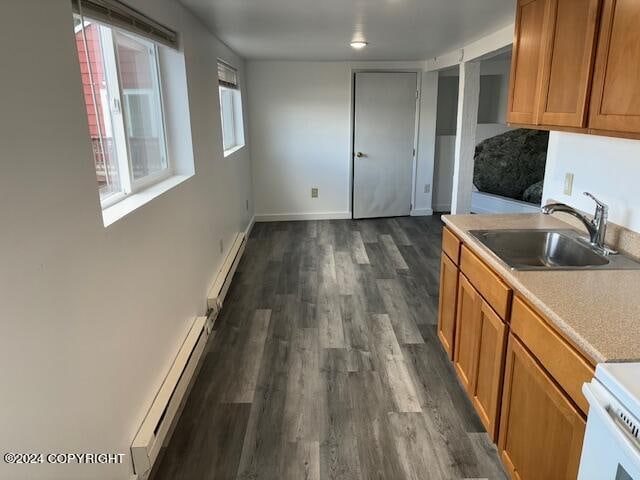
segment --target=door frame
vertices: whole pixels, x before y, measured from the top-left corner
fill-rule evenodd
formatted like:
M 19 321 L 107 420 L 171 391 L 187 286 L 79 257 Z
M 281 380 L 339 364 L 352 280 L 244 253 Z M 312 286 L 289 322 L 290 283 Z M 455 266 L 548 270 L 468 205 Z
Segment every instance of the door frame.
M 351 68 L 350 81 L 351 81 L 350 92 L 351 96 L 350 107 L 350 139 L 349 162 L 350 170 L 349 174 L 350 186 L 349 211 L 352 219 L 354 219 L 354 160 L 355 129 L 356 73 L 412 73 L 416 74 L 416 103 L 413 142 L 414 155 L 412 160 L 411 197 L 410 215 L 412 215 L 414 210 L 416 192 L 417 172 L 417 161 L 419 153 L 418 147 L 420 120 L 420 109 L 422 93 L 421 89 L 422 83 L 422 69 L 409 67 L 407 68 L 384 68 Z

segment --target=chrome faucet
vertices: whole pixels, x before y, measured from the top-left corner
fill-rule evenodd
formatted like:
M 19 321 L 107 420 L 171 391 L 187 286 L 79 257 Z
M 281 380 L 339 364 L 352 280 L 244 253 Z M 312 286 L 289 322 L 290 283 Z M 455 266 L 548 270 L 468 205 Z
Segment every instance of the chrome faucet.
M 584 191 L 584 195 L 592 199 L 596 204 L 596 209 L 593 220 L 588 218 L 569 205 L 561 203 L 554 203 L 546 205 L 542 208 L 542 214 L 550 214 L 556 212 L 563 212 L 572 215 L 582 221 L 586 228 L 589 234 L 589 244 L 603 254 L 615 254 L 617 252 L 608 248 L 605 244 L 605 239 L 607 226 L 608 212 L 608 206 L 599 200 L 592 194 Z

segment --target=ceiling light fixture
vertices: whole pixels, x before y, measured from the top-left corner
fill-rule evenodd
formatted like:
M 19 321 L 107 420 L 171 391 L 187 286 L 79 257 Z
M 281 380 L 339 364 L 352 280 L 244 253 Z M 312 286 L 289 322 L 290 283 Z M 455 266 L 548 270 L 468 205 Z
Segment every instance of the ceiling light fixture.
M 350 45 L 351 47 L 357 50 L 360 50 L 364 48 L 368 45 L 368 42 L 364 41 L 354 41 L 350 43 Z

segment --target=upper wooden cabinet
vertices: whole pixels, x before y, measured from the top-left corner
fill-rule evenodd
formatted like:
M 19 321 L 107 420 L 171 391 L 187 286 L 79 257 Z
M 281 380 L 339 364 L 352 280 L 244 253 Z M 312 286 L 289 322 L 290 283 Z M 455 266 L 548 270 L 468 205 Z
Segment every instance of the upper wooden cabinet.
M 600 0 L 519 0 L 517 5 L 510 88 L 508 119 L 511 123 L 585 128 L 595 47 Z
M 640 85 L 638 69 L 640 61 L 640 3 L 636 0 L 518 0 L 517 4 L 507 119 L 509 123 L 548 129 L 565 129 L 587 133 L 638 138 L 640 131 Z
M 537 111 L 540 97 L 542 42 L 545 32 L 545 15 L 549 0 L 518 0 L 516 10 L 515 34 L 513 48 L 507 118 L 508 122 L 523 124 L 536 124 L 538 115 Z
M 541 125 L 576 127 L 586 127 L 587 112 L 594 58 L 600 0 L 548 0 L 546 31 L 543 38 L 542 71 L 538 121 Z
M 606 131 L 619 132 L 640 133 L 640 39 L 640 3 L 636 0 L 605 0 L 602 15 L 595 70 L 589 124 L 590 128 Z

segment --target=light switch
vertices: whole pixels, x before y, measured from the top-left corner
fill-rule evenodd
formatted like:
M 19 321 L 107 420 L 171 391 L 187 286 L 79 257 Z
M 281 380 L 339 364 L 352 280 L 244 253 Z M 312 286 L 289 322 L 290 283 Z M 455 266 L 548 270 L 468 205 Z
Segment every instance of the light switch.
M 574 174 L 572 173 L 567 173 L 565 174 L 564 187 L 564 194 L 569 196 L 572 195 L 573 182 L 574 178 Z

